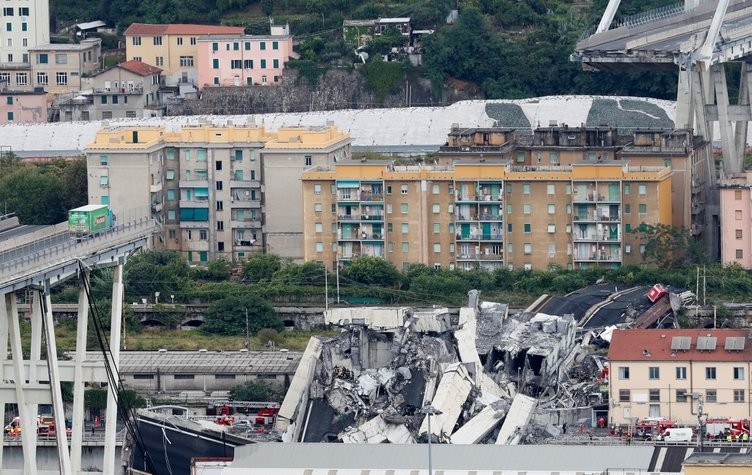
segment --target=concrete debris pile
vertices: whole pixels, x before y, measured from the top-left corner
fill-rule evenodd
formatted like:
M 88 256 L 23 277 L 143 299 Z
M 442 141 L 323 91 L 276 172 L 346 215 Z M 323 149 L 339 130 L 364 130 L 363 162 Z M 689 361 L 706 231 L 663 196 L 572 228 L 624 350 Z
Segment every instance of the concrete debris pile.
M 558 392 L 559 380 L 568 373 L 565 365 L 573 351 L 576 328 L 572 317 L 525 313 L 510 318 L 506 304 L 480 302 L 479 292 L 471 291 L 468 306 L 461 309 L 458 318 L 443 307 L 422 312 L 411 308 L 353 308 L 328 310 L 326 323 L 342 327 L 341 334 L 329 339 L 311 339 L 278 414 L 277 427 L 284 441 L 364 443 L 413 443 L 428 440 L 457 444 L 493 443 L 516 444 L 524 441 L 540 395 Z M 432 410 L 430 422 L 425 415 Z

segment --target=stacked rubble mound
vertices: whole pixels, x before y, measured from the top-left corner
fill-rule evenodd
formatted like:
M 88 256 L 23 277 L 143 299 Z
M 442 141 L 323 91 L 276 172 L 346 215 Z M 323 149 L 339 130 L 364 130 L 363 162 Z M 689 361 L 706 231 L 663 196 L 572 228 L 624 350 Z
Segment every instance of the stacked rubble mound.
M 555 406 L 563 380 L 568 380 L 567 371 L 576 358 L 574 317 L 523 313 L 510 318 L 506 304 L 480 302 L 479 293 L 472 291 L 468 307 L 460 309 L 459 318 L 451 316 L 446 308 L 419 311 L 409 308 L 351 308 L 329 310 L 326 316 L 327 323 L 340 326 L 342 330 L 338 337 L 327 339 L 312 338 L 308 346 L 278 415 L 277 426 L 285 441 L 363 443 L 411 443 L 425 441 L 429 436 L 433 441 L 457 444 L 493 443 L 500 444 L 517 444 L 539 433 L 531 424 L 540 396 L 547 407 Z

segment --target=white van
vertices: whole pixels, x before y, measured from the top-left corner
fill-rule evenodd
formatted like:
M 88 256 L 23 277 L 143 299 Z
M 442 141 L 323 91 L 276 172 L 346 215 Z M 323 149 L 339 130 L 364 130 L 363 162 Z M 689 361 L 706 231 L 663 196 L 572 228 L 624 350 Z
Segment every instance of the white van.
M 659 437 L 659 441 L 670 442 L 691 442 L 693 437 L 693 432 L 692 428 L 684 427 L 686 428 L 667 428 Z

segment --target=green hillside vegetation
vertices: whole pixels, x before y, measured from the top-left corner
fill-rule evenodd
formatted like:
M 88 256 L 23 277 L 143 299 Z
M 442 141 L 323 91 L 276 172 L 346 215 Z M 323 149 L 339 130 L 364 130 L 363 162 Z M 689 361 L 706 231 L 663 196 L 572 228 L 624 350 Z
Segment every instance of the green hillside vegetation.
M 355 58 L 353 45 L 345 43 L 342 37 L 343 19 L 368 19 L 403 16 L 411 16 L 413 29 L 435 29 L 435 34 L 425 40 L 424 67 L 412 67 L 405 61 L 401 68 L 379 66 L 362 69 L 368 86 L 381 98 L 408 78 L 429 78 L 438 97 L 442 84 L 451 79 L 462 81 L 477 89 L 487 98 L 521 98 L 560 94 L 594 94 L 627 95 L 674 99 L 676 92 L 676 72 L 648 72 L 624 74 L 583 72 L 580 65 L 568 60 L 578 38 L 599 21 L 607 0 L 569 2 L 558 0 L 395 0 L 162 0 L 136 2 L 117 0 L 102 1 L 93 6 L 86 0 L 51 0 L 52 20 L 61 26 L 75 21 L 100 19 L 117 26 L 120 32 L 133 22 L 161 23 L 187 22 L 241 25 L 251 34 L 268 33 L 270 15 L 276 24 L 289 23 L 293 34 L 301 43 L 298 48 L 303 58 L 290 65 L 299 69 L 303 79 L 314 82 L 319 74 L 328 68 L 337 67 L 352 68 Z M 624 0 L 615 21 L 626 16 L 673 3 L 666 0 Z M 365 48 L 372 60 L 391 46 L 388 35 Z M 445 18 L 452 8 L 459 8 L 459 20 L 453 25 L 446 25 Z

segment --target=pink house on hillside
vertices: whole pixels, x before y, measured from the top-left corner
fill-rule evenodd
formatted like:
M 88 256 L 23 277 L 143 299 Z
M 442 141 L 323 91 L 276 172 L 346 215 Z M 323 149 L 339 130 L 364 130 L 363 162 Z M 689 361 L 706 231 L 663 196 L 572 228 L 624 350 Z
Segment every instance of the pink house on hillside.
M 47 97 L 47 92 L 43 90 L 29 91 L 4 91 L 0 90 L 0 124 L 19 123 L 41 123 L 48 122 Z
M 721 252 L 721 263 L 725 265 L 735 263 L 746 269 L 752 269 L 752 195 L 751 191 L 752 185 L 752 172 L 735 173 L 720 182 L 720 222 L 721 234 L 720 238 Z
M 285 64 L 289 59 L 293 51 L 293 39 L 283 27 L 284 35 L 205 36 L 198 39 L 197 65 L 199 89 L 215 86 L 240 86 L 281 84 Z

